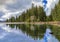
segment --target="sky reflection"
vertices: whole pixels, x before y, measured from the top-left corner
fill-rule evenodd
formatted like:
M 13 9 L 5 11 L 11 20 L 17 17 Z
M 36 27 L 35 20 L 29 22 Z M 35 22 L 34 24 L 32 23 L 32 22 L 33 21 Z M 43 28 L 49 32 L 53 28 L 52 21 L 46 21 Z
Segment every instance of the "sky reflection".
M 17 27 L 12 28 L 6 25 L 2 24 L 1 26 L 0 24 L 0 42 L 59 42 L 55 37 L 55 35 L 54 37 L 51 33 L 50 35 L 51 30 L 48 28 L 47 28 L 43 38 L 41 39 L 39 39 L 39 38 L 35 40 L 29 36 L 26 35 L 28 34 L 24 34 L 21 30 L 17 29 L 15 28 Z

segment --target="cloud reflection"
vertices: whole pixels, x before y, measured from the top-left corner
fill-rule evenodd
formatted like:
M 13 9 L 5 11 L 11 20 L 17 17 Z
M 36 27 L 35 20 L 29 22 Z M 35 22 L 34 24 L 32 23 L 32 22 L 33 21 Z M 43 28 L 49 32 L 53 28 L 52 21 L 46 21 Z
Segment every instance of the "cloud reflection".
M 44 38 L 40 41 L 45 42 L 59 42 L 55 37 L 55 35 L 54 37 L 51 33 L 50 35 L 51 31 L 48 27 L 48 29 L 46 29 L 46 33 L 44 34 Z
M 0 27 L 0 39 L 2 39 L 6 36 L 12 33 L 16 34 L 23 35 L 20 30 L 16 30 L 16 28 L 13 29 L 8 26 L 4 25 L 6 24 L 1 24 Z

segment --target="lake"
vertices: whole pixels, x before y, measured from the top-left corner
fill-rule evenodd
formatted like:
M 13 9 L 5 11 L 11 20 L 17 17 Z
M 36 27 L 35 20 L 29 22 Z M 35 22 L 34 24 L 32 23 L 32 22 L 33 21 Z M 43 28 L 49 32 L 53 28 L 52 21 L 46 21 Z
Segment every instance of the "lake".
M 0 42 L 60 42 L 60 27 L 52 25 L 46 24 L 41 25 L 40 23 L 40 25 L 36 24 L 0 24 Z

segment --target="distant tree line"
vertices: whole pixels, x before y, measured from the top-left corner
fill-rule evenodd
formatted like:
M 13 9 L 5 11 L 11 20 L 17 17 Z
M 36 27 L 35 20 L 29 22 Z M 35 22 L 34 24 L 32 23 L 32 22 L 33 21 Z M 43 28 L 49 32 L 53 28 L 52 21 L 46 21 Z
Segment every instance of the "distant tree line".
M 43 9 L 44 8 L 40 6 L 38 7 L 36 6 L 35 8 L 33 4 L 32 3 L 32 7 L 29 9 L 25 11 L 19 16 L 17 17 L 16 15 L 16 18 L 12 17 L 11 18 L 6 20 L 6 22 L 39 22 L 52 21 L 60 21 L 60 0 L 59 2 L 56 6 L 55 4 L 55 8 L 51 11 L 51 15 L 50 16 L 46 16 L 46 14 Z

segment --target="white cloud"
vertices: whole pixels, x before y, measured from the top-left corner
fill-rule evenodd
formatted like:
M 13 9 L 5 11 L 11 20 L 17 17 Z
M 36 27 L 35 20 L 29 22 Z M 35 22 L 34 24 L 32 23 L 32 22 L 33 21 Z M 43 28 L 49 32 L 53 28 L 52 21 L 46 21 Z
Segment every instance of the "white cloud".
M 12 4 L 16 3 L 17 0 L 6 0 L 6 4 Z
M 42 0 L 38 1 L 40 0 L 33 0 L 32 3 L 36 6 L 37 5 L 38 6 L 42 6 L 43 8 L 43 5 Z
M 8 4 L 12 4 L 16 2 L 16 0 L 0 0 L 0 5 Z
M 7 12 L 2 16 L 0 17 L 3 19 L 8 19 L 12 17 L 13 16 L 15 16 L 22 12 L 23 11 L 17 11 L 15 12 Z
M 54 9 L 55 5 L 58 4 L 59 0 L 47 0 L 47 2 L 45 10 L 47 16 L 49 16 L 51 14 L 51 10 Z

